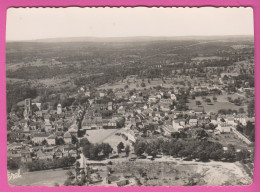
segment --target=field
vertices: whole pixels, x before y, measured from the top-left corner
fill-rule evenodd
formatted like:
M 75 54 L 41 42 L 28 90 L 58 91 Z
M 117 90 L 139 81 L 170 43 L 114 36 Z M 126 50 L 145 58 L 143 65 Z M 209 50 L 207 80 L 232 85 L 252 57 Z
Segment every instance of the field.
M 14 186 L 54 186 L 55 183 L 58 183 L 59 185 L 63 185 L 63 184 L 66 179 L 67 178 L 66 173 L 68 170 L 62 169 L 55 169 L 57 170 L 38 171 L 34 172 L 30 172 L 22 173 L 20 178 L 19 178 L 9 181 L 9 185 Z
M 115 135 L 115 133 L 120 132 L 120 129 L 100 129 L 96 130 L 88 130 L 87 132 L 87 136 L 84 136 L 92 143 L 109 143 L 114 150 L 117 151 L 117 145 L 121 142 L 123 142 L 125 146 L 126 144 L 130 145 L 128 141 L 126 141 L 120 136 Z
M 98 87 L 98 89 L 117 89 L 121 88 L 126 89 L 130 89 L 128 90 L 134 89 L 138 90 L 143 89 L 148 89 L 160 86 L 167 88 L 179 87 L 183 87 L 184 85 L 179 82 L 185 82 L 186 80 L 187 79 L 180 78 L 176 78 L 168 79 L 163 81 L 162 79 L 157 79 L 149 80 L 145 78 L 143 79 L 137 79 L 133 82 L 127 82 L 128 80 L 128 78 L 127 78 L 122 81 L 119 81 L 112 84 L 104 84 Z M 145 83 L 145 87 L 140 86 L 142 85 L 140 84 Z M 127 84 L 128 88 L 124 88 Z
M 197 162 L 178 161 L 174 162 L 127 162 L 117 163 L 113 164 L 113 175 L 119 176 L 125 173 L 129 173 L 139 179 L 143 185 L 150 186 L 174 186 L 179 185 L 183 186 L 188 185 L 214 185 L 212 186 L 221 185 L 247 185 L 252 183 L 252 180 L 249 175 L 246 174 L 240 163 L 212 162 L 205 163 Z M 146 178 L 142 175 L 146 174 Z
M 251 149 L 251 150 L 255 147 L 250 147 L 236 136 L 233 132 L 229 132 L 231 133 L 227 133 L 214 136 L 214 133 L 210 139 L 210 140 L 214 142 L 218 142 L 222 144 L 225 147 L 229 145 L 230 144 L 234 145 L 236 148 L 237 149 Z
M 226 95 L 217 95 L 217 101 L 215 101 L 213 100 L 213 96 L 207 96 L 205 97 L 211 99 L 211 104 L 214 104 L 212 105 L 208 105 L 208 103 L 204 101 L 203 101 L 202 97 L 196 97 L 196 99 L 194 100 L 189 99 L 189 103 L 187 103 L 187 104 L 190 109 L 194 109 L 199 107 L 196 105 L 196 101 L 200 101 L 201 102 L 201 106 L 204 107 L 206 113 L 207 112 L 213 112 L 217 113 L 220 109 L 224 109 L 229 110 L 227 109 L 237 110 L 237 111 L 241 108 L 243 108 L 245 112 L 247 110 L 247 106 L 238 106 L 234 104 L 229 102 L 227 99 L 229 97 L 233 98 L 231 99 L 239 98 L 237 97 L 243 98 L 242 95 L 230 95 L 224 94 Z

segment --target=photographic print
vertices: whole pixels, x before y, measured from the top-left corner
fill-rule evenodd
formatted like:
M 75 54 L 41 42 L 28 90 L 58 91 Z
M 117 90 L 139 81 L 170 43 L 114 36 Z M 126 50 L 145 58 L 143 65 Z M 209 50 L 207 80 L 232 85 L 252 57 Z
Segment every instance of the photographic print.
M 8 8 L 7 13 L 6 38 L 6 87 L 7 109 L 7 168 L 9 185 L 14 186 L 191 186 L 215 186 L 248 185 L 252 184 L 254 165 L 255 126 L 254 41 L 253 8 L 216 8 L 212 7 L 194 8 L 150 8 L 144 7 L 126 8 L 85 8 L 69 7 L 67 8 Z

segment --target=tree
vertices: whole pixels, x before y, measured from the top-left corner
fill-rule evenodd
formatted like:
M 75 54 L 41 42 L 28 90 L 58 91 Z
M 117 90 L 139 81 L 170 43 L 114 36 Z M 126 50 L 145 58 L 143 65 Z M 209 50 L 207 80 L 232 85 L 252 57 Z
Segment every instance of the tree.
M 57 138 L 55 139 L 56 141 L 55 140 L 56 145 L 64 145 L 65 144 L 65 140 L 64 142 L 63 138 Z
M 102 143 L 101 146 L 104 156 L 108 158 L 110 153 L 112 153 L 113 149 L 108 143 Z
M 33 104 L 31 107 L 32 112 L 35 113 L 35 112 L 40 110 L 39 109 L 36 105 L 37 104 Z
M 221 160 L 223 156 L 224 152 L 222 149 L 220 149 L 216 151 L 212 151 L 210 154 L 210 158 L 216 161 Z
M 41 107 L 43 111 L 44 110 L 47 110 L 49 107 L 48 103 L 43 103 Z
M 251 141 L 255 141 L 255 126 L 252 122 L 248 121 L 246 126 L 245 129 L 244 134 L 248 136 L 249 137 Z
M 208 136 L 207 132 L 203 129 L 199 130 L 195 133 L 197 133 L 197 137 L 198 139 L 202 139 L 208 137 Z
M 126 145 L 125 150 L 126 155 L 128 158 L 130 151 L 130 146 L 128 145 Z
M 145 151 L 148 155 L 150 155 L 154 157 L 158 154 L 159 150 L 159 144 L 156 140 L 154 141 L 149 142 L 146 146 Z
M 224 153 L 223 157 L 225 158 L 226 162 L 227 161 L 233 162 L 234 161 L 236 157 L 236 153 L 234 145 L 230 144 L 227 146 L 228 150 Z
M 214 130 L 216 128 L 214 124 L 213 123 L 209 123 L 208 126 L 208 127 L 210 130 Z
M 59 187 L 59 183 L 55 182 L 54 185 L 55 187 Z
M 143 81 L 141 84 L 141 87 L 146 87 L 145 83 Z
M 77 176 L 79 174 L 80 170 L 80 164 L 78 160 L 75 164 L 75 169 Z
M 210 104 L 211 100 L 210 98 L 206 98 L 206 100 L 205 100 L 208 104 L 209 102 Z
M 44 139 L 41 144 L 44 145 L 48 145 L 48 142 Z
M 123 148 L 124 150 L 124 145 L 121 141 L 117 146 L 118 153 L 121 153 L 122 151 Z
M 69 170 L 66 172 L 66 176 L 67 175 L 70 180 L 71 178 L 71 180 L 75 178 L 75 176 L 71 170 Z
M 250 152 L 248 150 L 244 149 L 242 149 L 242 150 L 238 152 L 236 156 L 237 156 L 237 160 L 240 161 L 242 161 L 249 158 L 250 156 Z
M 134 145 L 134 149 L 135 153 L 137 156 L 141 156 L 144 152 L 145 151 L 146 143 L 144 141 L 140 141 L 138 140 Z
M 88 139 L 87 138 L 84 138 L 80 139 L 80 143 L 79 141 L 80 147 L 83 147 L 87 145 L 90 145 L 90 143 Z
M 64 182 L 64 186 L 71 186 L 73 184 L 71 180 L 69 179 L 68 179 Z
M 244 108 L 239 108 L 239 113 L 245 113 Z
M 201 101 L 196 101 L 196 105 L 201 105 Z
M 202 151 L 198 153 L 198 157 L 200 160 L 201 161 L 205 162 L 209 160 L 209 154 L 207 152 L 203 151 Z
M 7 168 L 11 170 L 15 170 L 19 169 L 20 165 L 21 162 L 17 160 L 13 159 L 8 159 L 7 162 Z
M 76 144 L 78 141 L 77 137 L 74 135 L 72 135 L 72 144 Z

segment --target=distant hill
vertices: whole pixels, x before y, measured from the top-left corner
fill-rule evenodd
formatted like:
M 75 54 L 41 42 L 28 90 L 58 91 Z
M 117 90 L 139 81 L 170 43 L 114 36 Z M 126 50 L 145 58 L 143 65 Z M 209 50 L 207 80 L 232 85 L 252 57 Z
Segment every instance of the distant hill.
M 159 36 L 158 37 L 154 36 L 146 36 L 126 37 L 77 37 L 57 38 L 37 39 L 38 40 L 22 41 L 25 42 L 38 42 L 49 43 L 54 42 L 52 43 L 67 42 L 135 42 L 156 41 L 165 41 L 194 40 L 233 40 L 237 39 L 244 40 L 253 40 L 253 36 L 251 35 L 238 35 L 230 36 L 232 35 L 228 36 L 176 36 L 172 37 L 166 36 L 165 37 Z M 13 41 L 7 41 L 10 42 L 15 42 Z

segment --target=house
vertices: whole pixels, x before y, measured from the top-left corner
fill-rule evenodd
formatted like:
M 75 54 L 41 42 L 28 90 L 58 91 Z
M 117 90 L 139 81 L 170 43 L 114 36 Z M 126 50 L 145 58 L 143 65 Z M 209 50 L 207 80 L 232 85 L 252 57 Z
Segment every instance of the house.
M 227 124 L 233 126 L 237 125 L 237 123 L 235 123 L 235 118 L 233 117 L 228 117 L 224 120 L 226 120 Z
M 231 131 L 231 126 L 229 126 L 229 125 L 225 123 L 220 123 L 222 124 L 218 124 L 217 128 L 215 130 L 220 132 L 221 133 L 230 133 Z
M 135 102 L 138 103 L 143 103 L 144 102 L 143 97 L 138 96 L 137 98 L 136 96 Z
M 50 145 L 55 145 L 56 143 L 56 136 L 54 135 L 50 135 L 47 139 L 47 143 Z
M 53 158 L 53 154 L 51 153 L 45 153 L 41 150 L 40 150 L 36 152 L 37 159 L 42 160 L 52 160 Z
M 157 101 L 157 97 L 155 96 L 151 96 L 148 98 L 148 102 L 152 103 L 156 103 Z
M 161 99 L 160 102 L 160 104 L 166 104 L 171 105 L 172 104 L 172 100 L 170 99 Z
M 120 106 L 117 111 L 119 114 L 125 114 L 125 107 L 124 106 Z
M 68 132 L 67 131 L 64 135 L 64 141 L 67 145 L 68 144 L 72 143 L 72 137 L 70 133 Z
M 77 137 L 78 132 L 77 125 L 78 124 L 75 124 L 71 126 L 68 131 L 71 135 L 73 135 Z
M 31 162 L 32 161 L 31 152 L 30 153 L 29 149 L 23 149 L 23 151 L 22 149 L 20 153 L 21 155 L 21 161 L 24 162 Z
M 63 153 L 61 149 L 58 148 L 54 153 L 54 157 L 57 158 L 62 158 L 63 157 Z
M 103 127 L 106 128 L 116 128 L 117 122 L 113 119 L 104 119 L 103 122 Z
M 112 102 L 108 102 L 108 110 L 111 111 L 113 110 L 113 103 Z
M 171 100 L 176 101 L 177 99 L 176 95 L 172 93 L 170 95 Z
M 196 108 L 195 110 L 194 108 L 194 113 L 197 114 L 203 114 L 204 112 L 204 108 Z
M 54 152 L 55 146 L 43 146 L 42 151 L 45 152 Z
M 173 134 L 171 133 L 177 132 L 179 131 L 172 126 L 170 125 L 163 125 L 162 128 L 164 132 L 164 135 L 166 136 L 170 136 Z
M 48 132 L 51 130 L 52 130 L 52 125 L 49 120 L 50 119 L 45 119 L 45 131 Z
M 197 126 L 198 124 L 198 120 L 194 118 L 195 119 L 190 119 L 189 121 L 189 125 L 193 126 Z
M 50 135 L 44 132 L 38 132 L 40 133 L 36 133 L 32 135 L 32 140 L 34 143 L 41 144 L 45 139 L 47 142 L 47 139 L 49 136 Z
M 175 131 L 180 131 L 178 130 L 183 129 L 184 124 L 185 126 L 185 121 L 181 120 L 173 120 L 172 122 L 172 126 Z

